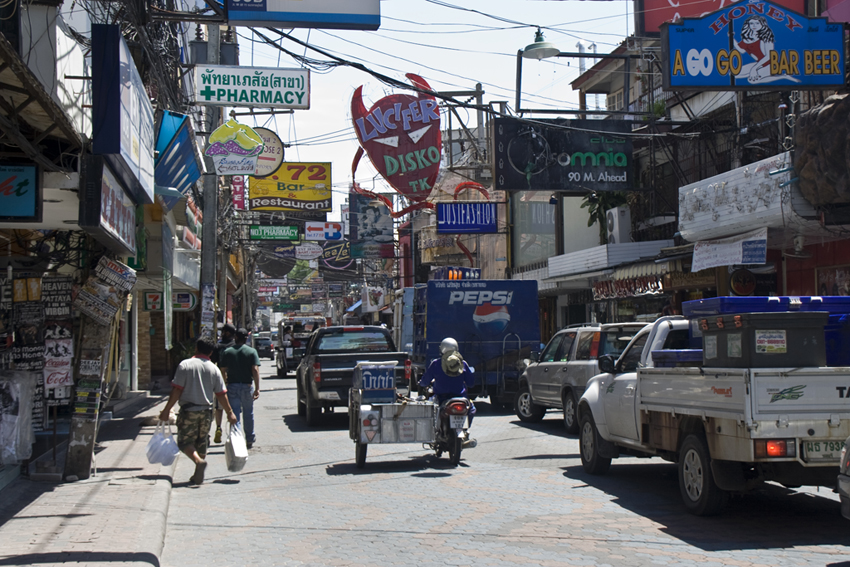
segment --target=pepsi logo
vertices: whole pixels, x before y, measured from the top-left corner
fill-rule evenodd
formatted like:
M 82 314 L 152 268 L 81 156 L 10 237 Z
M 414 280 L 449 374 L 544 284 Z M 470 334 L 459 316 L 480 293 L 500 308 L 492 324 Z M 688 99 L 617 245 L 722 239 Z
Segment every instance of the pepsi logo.
M 479 305 L 473 313 L 473 321 L 477 330 L 484 334 L 491 335 L 498 334 L 504 332 L 510 321 L 510 313 L 505 305 L 495 306 L 490 302 Z

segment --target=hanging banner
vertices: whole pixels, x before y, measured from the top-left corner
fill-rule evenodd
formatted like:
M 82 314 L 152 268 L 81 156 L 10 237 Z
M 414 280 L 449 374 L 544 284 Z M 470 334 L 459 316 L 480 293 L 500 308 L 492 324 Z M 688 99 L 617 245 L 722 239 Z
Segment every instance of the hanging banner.
M 788 90 L 841 88 L 844 84 L 844 29 L 842 24 L 830 24 L 826 18 L 810 18 L 768 1 L 739 2 L 697 18 L 686 18 L 677 24 L 664 24 L 661 29 L 664 90 L 749 90 Z
M 363 288 L 361 299 L 362 303 L 361 310 L 363 313 L 379 311 L 378 310 L 385 305 L 385 293 L 384 288 L 367 286 Z
M 722 239 L 702 241 L 697 242 L 694 247 L 691 272 L 698 272 L 708 268 L 733 265 L 764 264 L 766 260 L 767 238 L 768 228 L 761 228 L 738 236 Z
M 238 107 L 251 107 L 297 109 L 310 109 L 310 74 L 308 69 L 259 68 L 253 67 L 208 65 L 195 65 L 195 99 L 198 104 Z
M 204 154 L 213 158 L 216 174 L 223 175 L 253 174 L 256 170 L 259 155 L 263 149 L 263 139 L 250 127 L 230 119 L 210 134 L 208 147 Z
M 273 174 L 263 178 L 252 177 L 249 182 L 249 204 L 251 211 L 306 211 L 319 212 L 332 210 L 331 189 L 331 163 L 284 162 Z

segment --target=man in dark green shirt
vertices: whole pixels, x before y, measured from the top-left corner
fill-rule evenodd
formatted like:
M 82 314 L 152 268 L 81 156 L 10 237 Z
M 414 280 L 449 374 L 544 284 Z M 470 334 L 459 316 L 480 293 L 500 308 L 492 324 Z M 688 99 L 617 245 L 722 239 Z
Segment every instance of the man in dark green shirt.
M 219 361 L 219 365 L 227 385 L 227 394 L 231 407 L 241 423 L 249 450 L 255 441 L 253 406 L 254 400 L 258 399 L 260 392 L 260 381 L 259 372 L 260 360 L 257 351 L 246 344 L 248 333 L 246 329 L 241 328 L 236 331 L 235 345 L 224 350 Z

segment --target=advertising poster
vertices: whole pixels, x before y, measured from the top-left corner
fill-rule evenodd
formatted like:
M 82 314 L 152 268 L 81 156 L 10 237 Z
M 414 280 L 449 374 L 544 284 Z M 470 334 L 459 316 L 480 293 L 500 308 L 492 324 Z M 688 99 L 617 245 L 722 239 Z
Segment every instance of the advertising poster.
M 13 337 L 13 326 L 12 319 L 13 313 L 12 290 L 12 281 L 4 275 L 0 277 L 0 369 L 9 369 L 11 366 L 11 353 Z
M 361 299 L 362 303 L 361 311 L 365 313 L 378 311 L 385 303 L 385 292 L 383 288 L 378 287 L 366 286 L 363 290 Z
M 350 216 L 350 255 L 354 258 L 368 258 L 373 259 L 395 257 L 393 222 L 388 207 L 379 201 L 370 199 L 369 197 L 352 192 L 349 196 Z
M 332 210 L 331 186 L 331 163 L 317 163 L 283 162 L 275 172 L 263 178 L 250 177 L 248 190 L 250 211 L 289 211 L 326 212 Z
M 42 206 L 40 190 L 38 184 L 39 180 L 38 167 L 34 165 L 0 165 L 0 221 L 31 221 L 40 222 L 42 218 Z
M 42 299 L 44 306 L 44 315 L 47 320 L 62 320 L 71 318 L 71 298 L 73 286 L 73 279 L 68 276 L 45 276 L 42 281 Z
M 12 351 L 12 357 L 16 370 L 33 371 L 38 371 L 42 369 L 44 364 L 44 306 L 41 300 L 41 277 L 29 277 L 22 274 L 13 280 L 13 305 L 15 332 L 15 338 Z

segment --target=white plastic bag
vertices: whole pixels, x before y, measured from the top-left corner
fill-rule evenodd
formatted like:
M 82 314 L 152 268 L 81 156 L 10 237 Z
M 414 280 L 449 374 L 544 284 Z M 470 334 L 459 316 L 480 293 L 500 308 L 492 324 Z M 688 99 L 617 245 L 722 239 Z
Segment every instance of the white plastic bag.
M 238 424 L 235 426 L 230 426 L 229 421 L 226 425 L 225 459 L 227 468 L 231 472 L 238 472 L 242 470 L 247 462 L 248 452 L 244 434 Z
M 147 446 L 147 457 L 150 464 L 161 464 L 165 466 L 171 465 L 174 461 L 179 453 L 179 449 L 176 441 L 173 436 L 170 423 L 168 425 L 168 429 L 167 434 L 165 428 L 166 422 L 160 421 L 156 427 L 155 432 Z

